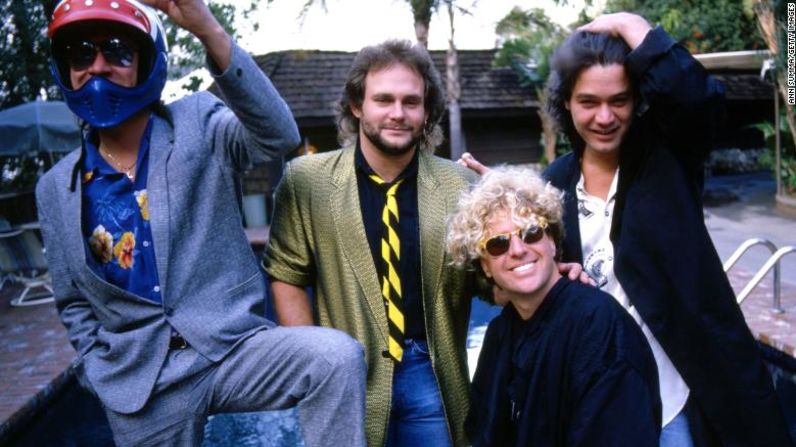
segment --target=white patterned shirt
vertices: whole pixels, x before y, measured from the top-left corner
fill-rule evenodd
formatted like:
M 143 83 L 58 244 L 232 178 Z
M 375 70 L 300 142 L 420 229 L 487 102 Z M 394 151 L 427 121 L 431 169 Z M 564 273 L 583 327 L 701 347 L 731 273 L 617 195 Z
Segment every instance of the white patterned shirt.
M 662 426 L 667 425 L 684 407 L 689 395 L 689 389 L 671 361 L 625 293 L 614 272 L 614 250 L 610 237 L 611 226 L 614 210 L 619 170 L 617 169 L 608 193 L 607 202 L 586 192 L 582 173 L 576 187 L 576 196 L 578 203 L 578 215 L 583 257 L 583 268 L 601 290 L 612 295 L 628 312 L 639 325 L 647 339 L 657 365 L 662 406 Z

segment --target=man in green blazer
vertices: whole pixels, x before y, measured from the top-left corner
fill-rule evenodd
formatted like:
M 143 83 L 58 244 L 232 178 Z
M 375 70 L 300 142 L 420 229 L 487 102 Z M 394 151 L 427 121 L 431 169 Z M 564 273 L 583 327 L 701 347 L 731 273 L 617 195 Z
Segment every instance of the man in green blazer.
M 340 139 L 350 146 L 336 151 L 298 158 L 290 163 L 277 190 L 275 216 L 263 264 L 271 279 L 277 315 L 283 325 L 311 325 L 315 322 L 345 331 L 364 345 L 368 365 L 366 431 L 369 446 L 423 445 L 428 446 L 466 445 L 462 424 L 468 408 L 468 375 L 465 346 L 472 297 L 475 292 L 475 276 L 451 267 L 444 249 L 447 216 L 453 211 L 459 195 L 476 177 L 455 163 L 431 155 L 442 136 L 438 125 L 446 107 L 440 77 L 425 49 L 404 41 L 390 41 L 363 49 L 356 57 L 343 92 L 338 119 Z M 306 292 L 307 286 L 314 288 L 316 299 L 315 314 Z

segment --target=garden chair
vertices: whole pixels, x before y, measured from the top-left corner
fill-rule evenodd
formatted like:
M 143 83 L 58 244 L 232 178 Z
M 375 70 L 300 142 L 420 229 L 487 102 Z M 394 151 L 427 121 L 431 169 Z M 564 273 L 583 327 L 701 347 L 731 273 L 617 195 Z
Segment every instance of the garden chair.
M 11 229 L 0 233 L 0 270 L 2 277 L 0 284 L 0 291 L 8 281 L 22 285 L 22 290 L 11 299 L 11 306 L 27 306 L 51 302 L 54 300 L 51 281 L 44 256 L 42 244 L 35 232 L 29 229 Z

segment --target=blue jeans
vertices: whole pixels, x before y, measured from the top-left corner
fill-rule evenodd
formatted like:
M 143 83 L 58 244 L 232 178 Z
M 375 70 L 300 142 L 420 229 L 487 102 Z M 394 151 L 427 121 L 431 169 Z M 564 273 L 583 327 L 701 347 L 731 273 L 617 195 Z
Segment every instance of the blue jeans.
M 386 447 L 418 446 L 439 447 L 451 446 L 450 436 L 444 412 L 440 391 L 433 371 L 426 341 L 417 341 L 409 339 L 405 343 L 402 363 L 396 364 L 393 377 L 393 387 L 391 408 Z
M 684 408 L 674 419 L 662 428 L 660 439 L 660 447 L 694 447 L 688 419 Z

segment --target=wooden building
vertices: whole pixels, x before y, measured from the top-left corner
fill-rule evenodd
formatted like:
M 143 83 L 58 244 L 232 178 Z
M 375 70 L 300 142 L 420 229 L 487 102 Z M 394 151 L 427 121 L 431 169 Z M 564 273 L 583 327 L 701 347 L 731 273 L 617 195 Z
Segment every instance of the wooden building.
M 523 84 L 513 69 L 493 66 L 494 50 L 460 50 L 458 54 L 460 66 L 462 125 L 467 150 L 487 164 L 510 163 L 537 163 L 542 156 L 541 123 L 537 112 L 541 105 L 533 88 Z M 308 50 L 288 50 L 256 56 L 255 60 L 272 81 L 293 112 L 302 137 L 302 143 L 287 159 L 306 153 L 329 151 L 339 147 L 335 122 L 336 109 L 345 80 L 356 53 L 352 52 Z M 725 124 L 719 133 L 718 148 L 758 148 L 764 146 L 761 134 L 749 125 L 773 118 L 773 90 L 770 83 L 760 79 L 760 67 L 767 54 L 763 52 L 735 52 L 696 56 L 699 61 L 725 85 L 727 101 Z M 281 176 L 282 164 L 278 162 L 254 170 L 244 178 L 244 193 L 264 193 L 268 197 Z M 432 57 L 445 81 L 445 51 L 431 51 Z M 446 134 L 446 140 L 436 153 L 444 157 L 450 156 Z M 447 120 L 442 123 L 447 135 Z

